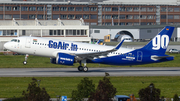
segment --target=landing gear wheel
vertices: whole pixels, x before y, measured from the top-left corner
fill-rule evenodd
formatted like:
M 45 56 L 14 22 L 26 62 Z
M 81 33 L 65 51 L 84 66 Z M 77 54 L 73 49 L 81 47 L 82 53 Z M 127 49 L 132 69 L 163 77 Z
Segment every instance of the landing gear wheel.
M 88 71 L 88 67 L 84 66 L 83 69 L 84 72 L 87 72 Z
M 28 63 L 25 61 L 22 63 L 25 65 Z
M 81 66 L 79 66 L 78 69 L 79 71 L 83 71 L 83 67 Z

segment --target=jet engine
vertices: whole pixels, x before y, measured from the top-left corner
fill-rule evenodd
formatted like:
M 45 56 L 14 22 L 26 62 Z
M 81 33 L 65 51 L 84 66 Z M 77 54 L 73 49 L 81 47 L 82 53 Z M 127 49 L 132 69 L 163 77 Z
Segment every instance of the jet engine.
M 68 65 L 73 65 L 73 64 L 75 60 L 75 56 L 69 54 L 63 53 L 58 53 L 56 58 L 52 58 L 50 59 L 51 63 L 55 64 Z

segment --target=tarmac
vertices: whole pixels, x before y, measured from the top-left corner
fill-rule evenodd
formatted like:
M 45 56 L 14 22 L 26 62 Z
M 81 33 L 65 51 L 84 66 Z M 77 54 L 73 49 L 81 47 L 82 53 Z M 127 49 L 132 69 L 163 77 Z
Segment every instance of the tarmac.
M 107 73 L 111 76 L 180 76 L 180 67 L 133 67 L 121 68 L 123 67 L 117 68 L 113 68 L 110 67 L 106 68 L 89 68 L 89 71 L 87 72 L 80 72 L 76 69 L 78 68 L 1 68 L 0 71 L 0 77 L 86 77 L 105 76 L 105 73 Z

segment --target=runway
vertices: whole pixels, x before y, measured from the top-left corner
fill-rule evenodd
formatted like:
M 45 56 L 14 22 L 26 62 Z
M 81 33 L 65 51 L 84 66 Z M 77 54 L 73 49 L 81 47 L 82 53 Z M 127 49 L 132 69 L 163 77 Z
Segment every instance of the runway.
M 105 76 L 105 72 L 109 73 L 111 77 L 112 76 L 180 76 L 180 67 L 137 67 L 119 68 L 112 68 L 108 67 L 110 68 L 89 68 L 89 71 L 87 72 L 80 72 L 76 69 L 78 68 L 1 68 L 0 71 L 0 77 L 76 77 L 80 76 L 80 77 L 101 76 Z

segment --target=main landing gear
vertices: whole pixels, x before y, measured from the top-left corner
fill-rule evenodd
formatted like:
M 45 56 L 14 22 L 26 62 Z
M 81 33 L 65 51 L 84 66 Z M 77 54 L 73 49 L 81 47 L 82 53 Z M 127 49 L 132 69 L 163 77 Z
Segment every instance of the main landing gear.
M 27 64 L 27 60 L 29 55 L 27 53 L 25 56 L 25 61 L 23 63 L 25 66 Z
M 83 60 L 80 62 L 80 66 L 78 68 L 79 71 L 82 71 L 87 72 L 88 71 L 88 67 L 86 65 L 86 60 Z M 81 64 L 81 63 L 84 63 L 84 68 Z

